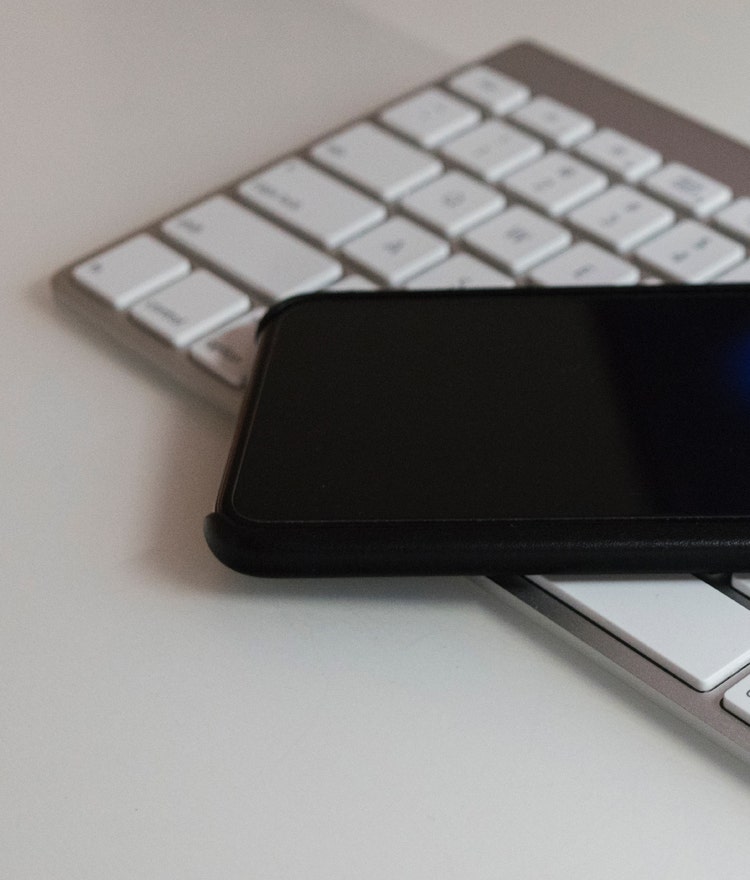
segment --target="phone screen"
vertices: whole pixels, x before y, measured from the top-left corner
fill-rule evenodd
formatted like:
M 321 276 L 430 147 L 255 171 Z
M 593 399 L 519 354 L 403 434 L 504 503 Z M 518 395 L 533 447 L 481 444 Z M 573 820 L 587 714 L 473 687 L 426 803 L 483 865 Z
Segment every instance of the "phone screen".
M 269 317 L 260 341 L 268 349 L 242 436 L 231 506 L 239 516 L 254 521 L 363 522 L 658 517 L 748 517 L 750 512 L 750 299 L 743 287 L 682 290 L 655 287 L 628 290 L 473 292 L 446 294 L 315 295 L 296 299 Z

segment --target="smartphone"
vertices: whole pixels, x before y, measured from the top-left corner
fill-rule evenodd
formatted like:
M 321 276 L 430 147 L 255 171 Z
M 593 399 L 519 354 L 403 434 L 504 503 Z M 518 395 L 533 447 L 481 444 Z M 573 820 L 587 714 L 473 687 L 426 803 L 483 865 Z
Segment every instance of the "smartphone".
M 721 571 L 750 570 L 750 285 L 711 286 L 310 294 L 285 301 L 270 309 L 259 327 L 258 355 L 215 509 L 206 519 L 205 534 L 215 556 L 234 569 L 262 576 L 465 573 Z

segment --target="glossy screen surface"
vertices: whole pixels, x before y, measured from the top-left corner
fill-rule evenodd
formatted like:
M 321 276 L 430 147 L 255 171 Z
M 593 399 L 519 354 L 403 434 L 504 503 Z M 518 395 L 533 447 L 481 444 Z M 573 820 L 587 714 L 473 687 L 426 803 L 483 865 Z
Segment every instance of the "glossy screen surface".
M 625 517 L 750 516 L 750 299 L 742 287 L 679 291 L 669 288 L 539 292 L 310 296 L 279 310 L 262 331 L 266 365 L 259 378 L 231 495 L 236 514 L 261 521 L 483 520 Z

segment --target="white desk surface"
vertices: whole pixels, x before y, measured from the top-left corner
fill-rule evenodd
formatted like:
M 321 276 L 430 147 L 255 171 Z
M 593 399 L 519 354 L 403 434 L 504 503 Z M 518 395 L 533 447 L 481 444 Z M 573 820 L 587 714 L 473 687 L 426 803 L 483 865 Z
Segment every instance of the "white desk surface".
M 750 769 L 570 649 L 461 579 L 298 583 L 256 582 L 223 570 L 203 544 L 202 517 L 211 507 L 231 431 L 231 424 L 64 318 L 51 302 L 47 279 L 62 264 L 444 69 L 524 36 L 541 40 L 749 142 L 747 90 L 750 11 L 741 0 L 699 4 L 490 0 L 295 0 L 131 2 L 7 0 L 0 18 L 0 303 L 2 526 L 0 549 L 0 878 L 31 880 L 107 878 L 314 880 L 342 878 L 745 878 L 750 866 Z

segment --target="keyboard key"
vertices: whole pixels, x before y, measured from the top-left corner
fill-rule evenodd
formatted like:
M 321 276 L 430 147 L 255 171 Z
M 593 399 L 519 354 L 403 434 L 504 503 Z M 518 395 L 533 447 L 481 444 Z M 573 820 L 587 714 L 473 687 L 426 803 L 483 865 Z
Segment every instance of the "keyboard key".
M 681 163 L 671 162 L 645 180 L 643 185 L 651 192 L 662 197 L 676 207 L 692 214 L 696 217 L 705 218 L 729 202 L 732 197 L 732 190 L 723 184 Z
M 116 309 L 125 309 L 142 298 L 190 273 L 190 261 L 148 234 L 140 234 L 79 265 L 72 272 L 76 280 Z
M 382 122 L 425 148 L 433 148 L 441 143 L 475 125 L 481 120 L 481 113 L 474 107 L 438 88 L 429 88 L 385 110 L 380 117 Z
M 724 230 L 741 238 L 746 242 L 750 242 L 750 197 L 744 197 L 738 199 L 730 205 L 719 212 L 714 219 L 717 224 Z
M 685 220 L 637 250 L 635 255 L 654 271 L 662 273 L 674 281 L 685 283 L 704 283 L 727 271 L 742 260 L 745 254 L 744 248 L 734 241 L 702 224 L 692 220 Z
M 568 218 L 572 224 L 620 253 L 627 252 L 667 228 L 674 222 L 675 214 L 673 210 L 628 186 L 617 185 L 572 212 Z
M 238 188 L 239 194 L 248 202 L 313 238 L 324 246 L 333 249 L 385 219 L 387 214 L 384 206 L 314 167 L 303 159 L 291 158 L 249 179 Z
M 332 291 L 337 291 L 341 292 L 348 291 L 365 291 L 376 290 L 379 288 L 372 281 L 359 274 L 351 274 L 325 289 Z
M 417 277 L 406 286 L 410 289 L 417 289 L 421 290 L 440 289 L 504 288 L 514 286 L 513 279 L 472 256 L 464 253 L 454 255 L 434 268 Z
M 557 575 L 553 576 L 535 576 L 530 579 L 698 691 L 709 691 L 750 662 L 750 611 L 693 576 L 596 576 Z
M 746 260 L 728 272 L 713 279 L 714 283 L 750 283 L 750 260 Z
M 442 148 L 442 154 L 468 170 L 489 182 L 494 182 L 514 171 L 542 156 L 544 152 L 544 145 L 541 141 L 504 122 L 496 120 L 488 120 L 473 130 L 453 140 Z
M 224 196 L 214 196 L 165 222 L 162 227 L 166 235 L 207 260 L 231 276 L 272 299 L 279 299 L 292 294 L 319 289 L 333 282 L 341 276 L 340 263 Z
M 390 286 L 397 286 L 449 256 L 449 247 L 447 242 L 428 232 L 405 218 L 393 217 L 384 224 L 367 233 L 344 248 L 347 256 Z
M 631 264 L 603 249 L 588 242 L 580 242 L 560 255 L 542 264 L 531 272 L 530 277 L 533 283 L 543 286 L 587 286 L 628 285 L 638 283 L 639 271 Z
M 432 155 L 406 143 L 369 122 L 361 122 L 315 146 L 310 153 L 314 160 L 387 202 L 400 198 L 412 190 L 438 176 L 443 170 L 442 163 Z
M 488 111 L 500 115 L 510 112 L 526 102 L 530 96 L 530 91 L 526 86 L 485 66 L 480 65 L 470 68 L 451 78 L 450 87 L 455 91 L 478 104 Z
M 246 295 L 206 270 L 197 270 L 186 278 L 136 304 L 130 312 L 131 317 L 175 347 L 182 348 L 193 342 L 200 336 L 231 320 L 249 309 L 250 301 Z
M 722 699 L 722 706 L 732 714 L 739 718 L 747 724 L 750 724 L 750 676 L 746 676 L 726 691 Z
M 507 177 L 504 182 L 505 188 L 523 200 L 555 217 L 562 215 L 606 188 L 608 182 L 605 175 L 563 152 L 552 151 L 538 161 Z
M 592 118 L 549 97 L 538 96 L 512 114 L 513 119 L 535 133 L 540 135 L 559 147 L 569 147 L 593 132 L 595 126 Z
M 603 128 L 577 146 L 576 152 L 583 157 L 607 171 L 631 183 L 639 180 L 659 167 L 662 160 L 660 153 L 612 129 Z
M 505 199 L 495 190 L 458 171 L 451 171 L 404 199 L 401 204 L 403 208 L 444 235 L 454 237 L 466 231 L 471 227 L 495 214 L 505 206 Z
M 568 230 L 558 224 L 543 217 L 523 206 L 514 206 L 468 233 L 464 239 L 470 247 L 515 275 L 521 275 L 537 264 L 565 249 L 572 242 L 572 235 Z
M 733 588 L 750 598 L 750 573 L 744 572 L 733 573 L 731 581 Z
M 190 350 L 190 354 L 193 359 L 233 387 L 241 388 L 247 384 L 256 350 L 256 332 L 259 321 L 266 312 L 266 308 L 255 308 L 227 326 L 195 343 Z

